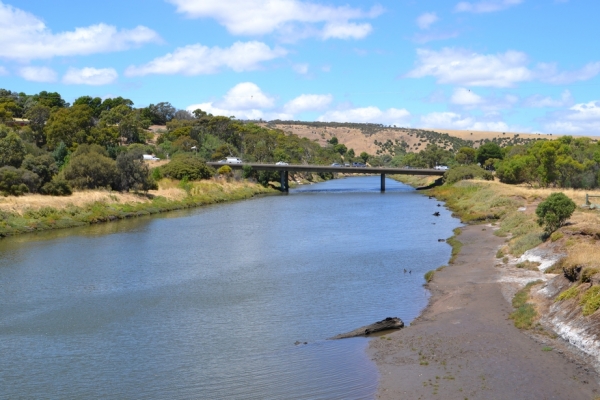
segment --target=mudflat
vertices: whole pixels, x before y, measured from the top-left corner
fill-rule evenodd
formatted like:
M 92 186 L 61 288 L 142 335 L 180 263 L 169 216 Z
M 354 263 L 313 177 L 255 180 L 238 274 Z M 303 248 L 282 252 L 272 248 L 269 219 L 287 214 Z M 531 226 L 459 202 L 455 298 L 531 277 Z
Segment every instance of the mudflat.
M 528 334 L 516 328 L 508 316 L 514 309 L 502 293 L 499 268 L 495 266 L 495 253 L 505 239 L 493 235 L 492 229 L 479 225 L 464 227 L 458 238 L 464 245 L 454 264 L 436 273 L 434 279 L 429 285 L 432 295 L 429 305 L 409 327 L 371 340 L 368 352 L 380 370 L 380 378 L 377 399 L 576 399 L 594 399 L 600 396 L 600 388 L 595 370 L 567 348 L 566 344 L 549 336 Z

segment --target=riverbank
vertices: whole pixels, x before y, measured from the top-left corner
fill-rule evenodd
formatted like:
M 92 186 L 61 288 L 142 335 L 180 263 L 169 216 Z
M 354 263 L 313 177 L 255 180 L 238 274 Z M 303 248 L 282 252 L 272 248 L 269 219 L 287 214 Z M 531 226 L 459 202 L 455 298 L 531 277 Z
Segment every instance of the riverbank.
M 250 198 L 256 195 L 278 193 L 273 189 L 264 187 L 258 184 L 245 181 L 215 179 L 188 183 L 164 179 L 159 184 L 159 189 L 139 194 L 97 190 L 76 192 L 71 196 L 64 197 L 58 196 L 26 195 L 18 197 L 0 197 L 0 238 L 25 233 L 46 230 L 59 229 L 112 221 L 213 204 Z
M 560 275 L 552 274 L 552 265 L 572 253 L 591 239 L 580 232 L 598 231 L 598 215 L 579 208 L 571 219 L 571 225 L 563 227 L 553 239 L 542 244 L 540 237 L 541 230 L 535 223 L 535 208 L 552 190 L 509 186 L 494 182 L 471 181 L 434 189 L 429 193 L 447 202 L 447 206 L 465 222 L 484 223 L 465 227 L 457 239 L 464 245 L 452 265 L 432 274 L 428 285 L 432 295 L 429 305 L 410 327 L 386 336 L 387 340 L 371 340 L 369 353 L 378 366 L 381 374 L 378 399 L 421 398 L 550 398 L 591 399 L 599 395 L 598 377 L 593 367 L 598 359 L 594 356 L 596 337 L 595 316 L 575 318 L 581 310 L 571 304 L 569 319 L 560 312 L 564 307 L 558 295 L 569 288 L 569 283 Z M 538 280 L 542 282 L 519 295 L 532 312 L 523 326 L 520 313 L 510 303 L 517 292 L 529 282 Z M 574 318 L 579 324 L 577 334 L 584 339 L 578 349 L 566 342 L 574 343 L 567 335 L 574 332 L 569 324 Z M 565 191 L 578 204 L 583 204 L 584 192 Z M 526 330 L 516 328 L 517 320 Z

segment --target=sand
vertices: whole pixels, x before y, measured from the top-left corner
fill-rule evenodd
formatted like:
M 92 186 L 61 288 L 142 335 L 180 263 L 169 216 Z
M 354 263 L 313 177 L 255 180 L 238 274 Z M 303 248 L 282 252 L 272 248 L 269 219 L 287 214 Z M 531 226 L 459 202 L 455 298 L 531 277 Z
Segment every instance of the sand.
M 508 316 L 513 309 L 506 296 L 507 286 L 498 281 L 506 281 L 506 272 L 496 264 L 495 253 L 505 239 L 494 235 L 491 228 L 480 225 L 466 226 L 459 238 L 464 245 L 455 263 L 436 273 L 434 279 L 428 286 L 432 293 L 429 305 L 424 311 L 408 328 L 370 340 L 369 354 L 379 368 L 380 378 L 377 399 L 594 399 L 600 396 L 600 388 L 595 370 L 567 344 L 548 335 L 535 335 L 515 328 Z

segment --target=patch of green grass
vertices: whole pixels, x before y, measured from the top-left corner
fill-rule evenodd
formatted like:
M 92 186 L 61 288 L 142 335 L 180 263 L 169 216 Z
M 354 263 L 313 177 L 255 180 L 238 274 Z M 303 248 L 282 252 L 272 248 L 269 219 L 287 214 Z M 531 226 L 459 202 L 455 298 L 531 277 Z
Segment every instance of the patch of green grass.
M 504 257 L 504 253 L 502 247 L 500 250 L 499 248 L 496 254 L 496 258 L 502 258 Z
M 564 235 L 562 232 L 556 231 L 550 235 L 550 239 L 553 243 L 554 242 L 564 237 Z
M 562 301 L 577 297 L 579 293 L 578 288 L 577 286 L 573 286 L 568 289 L 562 292 L 555 298 L 555 302 Z
M 446 241 L 452 248 L 451 257 L 449 261 L 450 264 L 454 263 L 463 245 L 457 238 L 457 236 L 463 231 L 459 228 L 455 228 L 453 232 L 454 232 L 454 236 L 450 237 Z
M 510 253 L 516 256 L 521 256 L 526 251 L 536 247 L 542 243 L 542 232 L 532 232 L 525 235 L 519 237 L 512 240 L 509 246 L 510 248 Z
M 542 283 L 539 279 L 538 281 L 530 282 L 522 289 L 516 293 L 512 301 L 512 305 L 516 310 L 508 317 L 513 320 L 516 328 L 523 329 L 531 329 L 534 323 L 537 313 L 533 305 L 527 302 L 531 288 L 535 285 Z
M 433 280 L 435 272 L 436 271 L 432 270 L 425 273 L 424 278 L 426 282 L 426 283 L 430 283 Z
M 553 351 L 553 348 L 549 346 L 544 346 L 542 349 L 542 351 Z
M 441 271 L 447 267 L 446 265 L 443 265 L 439 267 L 434 271 Z
M 592 314 L 600 308 L 600 286 L 593 286 L 584 293 L 580 301 L 580 305 L 582 306 L 582 312 L 585 317 Z

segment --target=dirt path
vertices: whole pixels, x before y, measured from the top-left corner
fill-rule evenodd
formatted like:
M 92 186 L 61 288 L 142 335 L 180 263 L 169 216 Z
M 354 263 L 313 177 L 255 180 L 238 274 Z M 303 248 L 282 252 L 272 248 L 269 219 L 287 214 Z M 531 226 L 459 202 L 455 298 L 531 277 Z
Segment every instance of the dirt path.
M 505 239 L 494 236 L 491 229 L 477 225 L 465 227 L 459 239 L 464 245 L 456 263 L 435 274 L 434 280 L 430 285 L 432 296 L 429 307 L 408 328 L 371 340 L 369 353 L 379 368 L 381 375 L 377 399 L 573 399 L 594 399 L 600 396 L 597 374 L 567 352 L 552 350 L 515 328 L 508 316 L 513 307 L 503 297 L 498 281 L 499 271 L 494 265 L 496 251 Z

